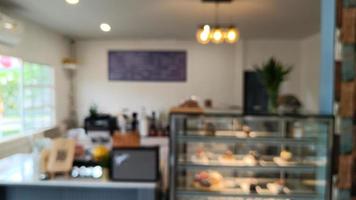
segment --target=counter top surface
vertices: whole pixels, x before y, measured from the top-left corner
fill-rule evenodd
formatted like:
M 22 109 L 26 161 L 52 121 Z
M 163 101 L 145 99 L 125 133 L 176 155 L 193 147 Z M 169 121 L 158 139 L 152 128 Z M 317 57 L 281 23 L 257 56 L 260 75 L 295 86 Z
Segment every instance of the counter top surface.
M 61 177 L 51 180 L 39 180 L 39 173 L 35 173 L 37 168 L 34 164 L 34 157 L 30 154 L 17 154 L 0 160 L 0 186 L 32 186 L 55 187 L 59 187 L 100 188 L 135 189 L 153 189 L 157 188 L 157 183 L 151 182 L 116 182 L 104 179 L 96 179 L 78 178 L 74 179 Z

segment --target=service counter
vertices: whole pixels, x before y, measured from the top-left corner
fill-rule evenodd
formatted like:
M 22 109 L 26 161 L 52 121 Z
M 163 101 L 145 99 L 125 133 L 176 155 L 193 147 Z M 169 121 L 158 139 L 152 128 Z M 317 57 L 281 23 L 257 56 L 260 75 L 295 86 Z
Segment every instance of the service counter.
M 100 179 L 72 178 L 58 177 L 52 180 L 40 180 L 40 175 L 37 171 L 37 167 L 31 154 L 17 154 L 1 160 L 0 161 L 0 199 L 5 200 L 86 200 L 153 200 L 157 199 L 158 183 L 152 182 L 114 182 L 109 180 L 105 175 Z

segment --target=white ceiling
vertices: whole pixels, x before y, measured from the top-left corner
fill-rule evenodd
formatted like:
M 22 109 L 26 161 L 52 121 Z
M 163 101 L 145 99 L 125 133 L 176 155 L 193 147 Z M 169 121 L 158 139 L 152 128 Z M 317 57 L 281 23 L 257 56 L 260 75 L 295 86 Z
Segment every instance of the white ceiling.
M 79 39 L 108 38 L 118 37 L 136 39 L 158 38 L 162 39 L 194 39 L 195 31 L 198 25 L 205 23 L 214 23 L 214 4 L 204 4 L 199 0 L 81 0 L 78 5 L 72 6 L 65 3 L 65 0 L 0 0 L 4 6 L 22 16 L 72 38 Z M 220 23 L 233 23 L 239 27 L 243 38 L 301 38 L 320 31 L 320 0 L 236 0 L 231 4 L 220 4 L 219 9 Z M 106 22 L 112 25 L 112 31 L 109 33 L 104 33 L 99 30 L 99 23 Z

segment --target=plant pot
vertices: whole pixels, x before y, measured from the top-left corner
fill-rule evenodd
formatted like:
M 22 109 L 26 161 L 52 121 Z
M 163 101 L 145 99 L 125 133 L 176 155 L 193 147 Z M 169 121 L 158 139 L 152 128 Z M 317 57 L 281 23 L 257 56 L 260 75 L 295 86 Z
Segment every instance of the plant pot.
M 272 113 L 273 114 L 277 113 L 278 107 L 278 96 L 279 92 L 277 91 L 269 91 L 268 94 L 268 113 Z

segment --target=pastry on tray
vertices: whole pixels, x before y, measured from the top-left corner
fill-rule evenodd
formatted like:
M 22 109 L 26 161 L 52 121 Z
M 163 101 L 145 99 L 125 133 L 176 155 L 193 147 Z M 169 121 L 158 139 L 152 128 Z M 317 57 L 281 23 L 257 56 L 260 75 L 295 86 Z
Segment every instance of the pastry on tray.
M 223 181 L 223 177 L 219 172 L 215 171 L 203 171 L 196 174 L 195 174 L 193 183 L 193 187 L 200 190 L 211 191 L 219 191 L 223 189 L 224 187 Z
M 281 150 L 280 157 L 283 161 L 284 161 L 288 162 L 292 160 L 293 156 L 293 155 L 290 151 L 284 150 L 282 152 Z
M 262 186 L 257 186 L 256 188 L 256 192 L 261 195 L 275 195 L 286 194 L 290 194 L 291 191 L 290 190 L 286 185 L 285 180 L 281 179 L 271 183 L 267 183 L 266 188 L 260 187 Z
M 242 130 L 243 131 L 247 133 L 248 135 L 251 131 L 251 128 L 249 126 L 245 125 L 243 125 Z
M 295 165 L 296 163 L 297 162 L 293 161 L 293 155 L 290 151 L 286 150 L 282 150 L 279 157 L 274 157 L 273 160 L 277 165 L 282 166 L 286 166 Z
M 248 182 L 242 182 L 239 184 L 241 189 L 244 194 L 250 194 L 251 191 L 253 191 L 251 187 L 251 184 Z
M 208 164 L 209 162 L 209 158 L 206 152 L 203 148 L 198 148 L 200 149 L 197 149 L 195 154 L 191 156 L 191 161 L 195 163 Z
M 236 164 L 236 160 L 237 161 L 235 157 L 235 156 L 232 151 L 228 150 L 222 155 L 218 157 L 220 158 L 218 158 L 220 163 L 223 164 Z
M 256 166 L 258 162 L 258 160 L 256 152 L 252 151 L 251 150 L 248 154 L 243 157 L 243 159 L 244 165 L 249 166 Z
M 285 186 L 285 180 L 279 179 L 281 180 L 276 181 L 272 183 L 268 183 L 267 186 L 267 188 L 272 194 L 277 195 L 282 193 Z

